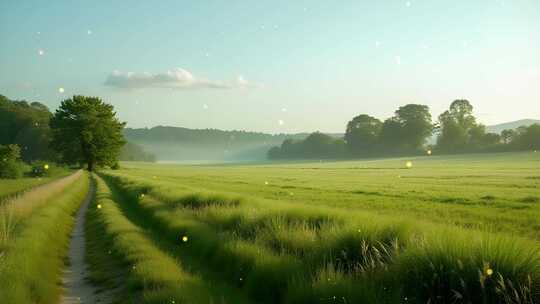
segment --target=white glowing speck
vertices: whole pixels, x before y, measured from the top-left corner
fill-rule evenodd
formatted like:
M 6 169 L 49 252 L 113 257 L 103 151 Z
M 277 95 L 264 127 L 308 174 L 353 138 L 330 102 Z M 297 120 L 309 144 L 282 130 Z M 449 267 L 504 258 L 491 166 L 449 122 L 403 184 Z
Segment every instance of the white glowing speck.
M 90 35 L 92 34 L 92 31 L 91 30 L 87 30 L 87 34 Z
M 38 30 L 37 35 L 40 35 L 42 33 L 39 31 Z
M 395 56 L 395 61 L 397 65 L 400 65 L 401 63 L 401 57 L 399 56 Z
M 45 51 L 44 53 L 44 50 L 40 49 L 39 48 L 38 53 L 40 56 L 44 55 Z
M 207 104 L 204 104 L 203 106 L 203 110 L 204 108 L 205 110 L 209 108 Z
M 406 4 L 407 7 L 410 7 L 411 6 L 411 2 L 409 1 L 407 1 Z
M 381 44 L 381 42 L 380 41 L 376 41 L 375 43 L 375 47 L 378 48 Z
M 64 88 L 60 87 L 58 90 L 59 93 L 64 93 L 65 92 Z
M 267 181 L 265 181 L 265 185 L 268 185 L 270 183 Z
M 282 108 L 281 111 L 283 112 L 287 112 L 287 109 L 286 108 Z
M 280 126 L 284 125 L 284 121 L 282 120 L 278 120 L 278 123 Z

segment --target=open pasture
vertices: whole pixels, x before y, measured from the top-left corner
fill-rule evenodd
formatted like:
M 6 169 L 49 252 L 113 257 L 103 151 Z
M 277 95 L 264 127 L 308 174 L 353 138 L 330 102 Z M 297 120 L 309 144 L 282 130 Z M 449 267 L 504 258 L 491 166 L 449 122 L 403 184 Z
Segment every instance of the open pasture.
M 141 292 L 147 302 L 182 301 L 208 303 L 224 302 L 283 303 L 442 303 L 455 302 L 492 303 L 534 303 L 540 299 L 540 253 L 538 244 L 540 196 L 540 153 L 514 153 L 489 155 L 441 156 L 359 161 L 199 166 L 124 164 L 124 170 L 102 172 L 97 192 L 114 193 L 106 199 L 97 199 L 91 213 L 89 234 L 105 236 L 106 242 L 95 242 L 89 254 L 94 257 L 92 271 L 102 281 L 115 281 L 99 253 L 112 252 L 118 272 L 129 274 L 130 284 L 126 294 Z M 174 289 L 181 281 L 192 287 Z M 412 168 L 406 169 L 406 161 L 412 161 Z M 171 270 L 164 274 L 163 267 Z

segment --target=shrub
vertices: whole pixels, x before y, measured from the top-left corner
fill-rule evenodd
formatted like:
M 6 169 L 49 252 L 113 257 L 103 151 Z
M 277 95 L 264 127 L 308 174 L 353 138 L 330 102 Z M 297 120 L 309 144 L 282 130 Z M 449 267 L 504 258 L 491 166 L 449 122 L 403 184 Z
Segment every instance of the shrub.
M 0 178 L 4 178 L 15 179 L 21 177 L 24 169 L 24 164 L 20 160 L 20 148 L 16 145 L 0 145 Z

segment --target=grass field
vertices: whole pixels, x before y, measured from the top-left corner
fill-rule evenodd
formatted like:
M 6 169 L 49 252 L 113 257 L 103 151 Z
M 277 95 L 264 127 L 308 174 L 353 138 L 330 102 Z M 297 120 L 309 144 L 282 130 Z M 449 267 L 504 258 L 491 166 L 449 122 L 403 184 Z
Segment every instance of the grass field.
M 121 286 L 108 269 L 129 275 L 129 287 L 120 293 L 133 295 L 139 292 L 148 302 L 227 303 L 249 302 L 254 303 L 427 303 L 533 303 L 540 300 L 540 253 L 538 243 L 540 223 L 540 154 L 531 153 L 419 157 L 415 158 L 340 162 L 316 162 L 246 165 L 198 166 L 126 164 L 123 170 L 103 172 L 99 183 L 102 196 L 96 202 L 87 229 L 92 241 L 89 256 L 96 281 L 108 282 L 113 286 Z M 406 161 L 412 161 L 412 169 L 405 168 Z M 103 257 L 103 252 L 111 252 L 112 258 Z M 107 235 L 104 241 L 97 235 Z
M 61 291 L 59 284 L 61 272 L 64 267 L 64 259 L 73 222 L 73 215 L 80 203 L 87 194 L 89 185 L 86 173 L 79 171 L 69 176 L 62 178 L 29 192 L 0 206 L 0 298 L 3 303 L 57 303 Z

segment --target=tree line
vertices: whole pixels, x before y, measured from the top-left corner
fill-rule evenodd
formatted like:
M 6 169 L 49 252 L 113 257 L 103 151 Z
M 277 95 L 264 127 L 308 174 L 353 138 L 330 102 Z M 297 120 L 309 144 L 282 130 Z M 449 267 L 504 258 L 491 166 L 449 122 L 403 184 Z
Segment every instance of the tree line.
M 63 101 L 53 115 L 44 104 L 37 102 L 29 102 L 22 100 L 11 100 L 4 96 L 0 95 L 0 178 L 17 178 L 24 174 L 41 175 L 54 163 L 79 166 L 86 165 L 90 171 L 97 166 L 117 167 L 118 159 L 134 161 L 154 161 L 155 157 L 134 144 L 125 145 L 123 131 L 125 124 L 117 119 L 113 107 L 96 97 L 74 96 Z
M 535 124 L 521 127 L 514 130 L 505 130 L 500 134 L 487 132 L 486 127 L 477 121 L 473 113 L 473 107 L 469 101 L 464 99 L 460 99 L 452 102 L 448 110 L 438 116 L 438 120 L 434 123 L 428 105 L 410 104 L 400 107 L 395 111 L 394 116 L 382 121 L 367 114 L 360 114 L 347 123 L 345 134 L 341 139 L 317 132 L 313 133 L 303 140 L 286 139 L 280 146 L 272 147 L 268 152 L 268 158 L 273 159 L 326 158 L 341 158 L 408 155 L 431 153 L 445 154 L 460 153 L 516 151 L 523 150 L 540 150 L 540 124 Z M 431 144 L 427 142 L 433 135 L 437 136 L 436 143 Z

